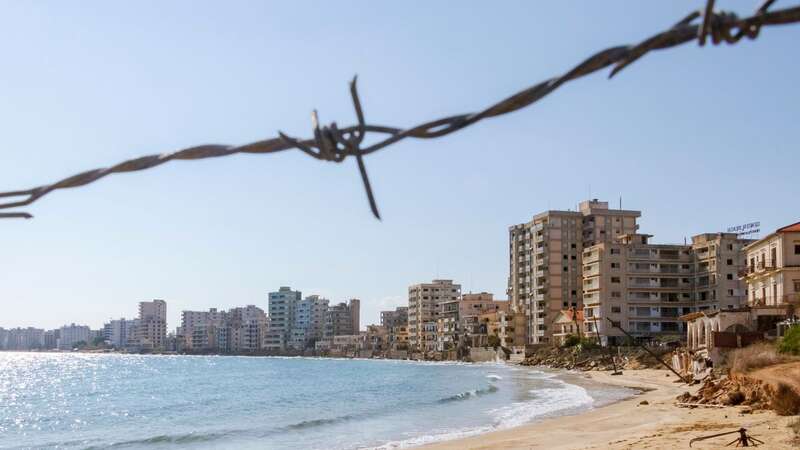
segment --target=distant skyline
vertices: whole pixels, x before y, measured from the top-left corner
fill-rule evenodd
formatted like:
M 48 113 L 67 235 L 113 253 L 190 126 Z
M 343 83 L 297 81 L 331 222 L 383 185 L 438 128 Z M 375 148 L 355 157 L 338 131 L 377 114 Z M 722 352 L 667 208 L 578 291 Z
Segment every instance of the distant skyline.
M 4 305 L 0 326 L 56 328 L 73 322 L 98 327 L 109 318 L 134 317 L 139 300 L 166 299 L 170 329 L 180 324 L 180 311 L 255 305 L 267 310 L 267 293 L 284 285 L 337 302 L 361 298 L 362 324 L 379 322 L 379 311 L 405 304 L 408 285 L 443 277 L 461 283 L 464 291 L 488 291 L 504 299 L 508 273 L 508 227 L 547 209 L 574 209 L 581 200 L 596 198 L 642 212 L 640 232 L 654 235 L 655 243 L 680 243 L 691 235 L 760 220 L 762 235 L 799 220 L 796 129 L 800 94 L 794 83 L 800 73 L 794 45 L 800 38 L 800 25 L 764 28 L 756 41 L 700 48 L 694 43 L 649 54 L 610 81 L 605 71 L 568 84 L 536 105 L 438 139 L 405 141 L 365 159 L 383 219 L 372 218 L 354 160 L 338 165 L 312 160 L 298 151 L 274 155 L 243 155 L 195 162 L 176 161 L 152 170 L 112 176 L 84 188 L 54 192 L 27 208 L 34 220 L 0 220 L 0 297 Z M 181 2 L 0 2 L 1 49 L 6 69 L 0 73 L 0 121 L 3 131 L 0 191 L 29 188 L 133 157 L 207 143 L 238 144 L 275 136 L 279 129 L 296 136 L 310 136 L 309 111 L 318 109 L 322 122 L 354 123 L 347 83 L 357 73 L 365 114 L 370 123 L 403 126 L 479 109 L 524 88 L 565 71 L 599 49 L 642 40 L 672 25 L 705 2 L 525 2 L 409 3 L 403 7 L 383 2 Z M 749 15 L 753 3 L 717 2 L 717 6 Z

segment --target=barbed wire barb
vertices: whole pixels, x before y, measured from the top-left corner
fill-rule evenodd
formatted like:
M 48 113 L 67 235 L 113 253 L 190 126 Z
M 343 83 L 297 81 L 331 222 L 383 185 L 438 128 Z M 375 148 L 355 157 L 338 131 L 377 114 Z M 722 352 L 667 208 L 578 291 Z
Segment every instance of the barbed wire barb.
M 733 45 L 743 38 L 756 39 L 762 27 L 796 23 L 800 21 L 800 6 L 768 11 L 776 0 L 763 0 L 752 16 L 740 18 L 734 13 L 714 10 L 715 0 L 707 0 L 704 9 L 693 11 L 669 28 L 635 45 L 617 46 L 599 51 L 562 75 L 543 81 L 510 96 L 478 112 L 451 116 L 423 123 L 407 129 L 366 123 L 357 90 L 357 76 L 350 82 L 350 92 L 357 118 L 357 125 L 339 129 L 335 121 L 328 126 L 320 126 L 317 111 L 312 112 L 313 138 L 304 140 L 294 138 L 279 131 L 277 137 L 238 146 L 215 144 L 196 146 L 169 153 L 145 156 L 123 162 L 111 167 L 87 171 L 51 184 L 25 190 L 0 192 L 0 198 L 23 197 L 19 200 L 0 203 L 0 210 L 27 206 L 54 190 L 84 186 L 111 174 L 146 170 L 173 160 L 192 160 L 219 157 L 242 153 L 249 154 L 264 154 L 297 149 L 315 159 L 339 163 L 351 156 L 355 158 L 372 213 L 380 221 L 380 216 L 363 157 L 407 138 L 424 139 L 438 138 L 457 131 L 485 119 L 510 113 L 529 106 L 545 97 L 569 81 L 586 76 L 611 66 L 610 79 L 651 51 L 675 47 L 694 40 L 702 47 L 709 36 L 714 46 L 723 42 Z M 362 149 L 361 144 L 368 133 L 389 135 L 383 139 Z M 0 218 L 32 218 L 28 212 L 0 213 Z M 699 18 L 703 18 L 699 24 L 692 24 Z

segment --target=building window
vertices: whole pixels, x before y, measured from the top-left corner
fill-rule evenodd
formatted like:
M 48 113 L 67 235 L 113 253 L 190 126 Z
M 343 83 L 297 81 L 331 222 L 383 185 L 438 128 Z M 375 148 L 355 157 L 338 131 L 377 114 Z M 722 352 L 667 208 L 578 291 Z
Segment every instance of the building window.
M 567 260 L 568 259 L 568 255 L 564 254 L 563 257 L 564 260 Z
M 731 259 L 727 259 L 726 264 L 729 266 L 733 265 L 733 260 Z
M 797 293 L 800 293 L 800 280 L 793 280 L 794 287 L 794 291 Z
M 612 248 L 611 247 L 610 252 L 612 255 L 616 254 L 620 254 L 620 249 L 616 248 Z
M 611 283 L 620 283 L 620 278 L 618 277 L 611 277 Z
M 612 306 L 611 308 L 611 312 L 614 313 L 621 313 L 621 309 L 620 306 Z
M 794 247 L 794 251 L 795 255 L 800 255 L 800 244 L 795 244 Z
M 566 272 L 568 272 L 568 267 L 563 267 L 563 271 Z

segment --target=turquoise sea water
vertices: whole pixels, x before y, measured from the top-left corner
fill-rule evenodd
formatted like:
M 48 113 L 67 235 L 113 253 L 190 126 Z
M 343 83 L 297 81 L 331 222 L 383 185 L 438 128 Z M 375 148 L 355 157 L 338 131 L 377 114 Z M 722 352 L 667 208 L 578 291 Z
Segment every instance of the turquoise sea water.
M 631 395 L 631 390 L 572 382 L 569 375 L 564 377 L 530 368 L 490 364 L 457 364 L 372 360 L 199 356 L 155 356 L 72 354 L 0 353 L 0 448 L 177 448 L 312 449 L 403 448 L 515 426 L 551 415 L 573 413 Z

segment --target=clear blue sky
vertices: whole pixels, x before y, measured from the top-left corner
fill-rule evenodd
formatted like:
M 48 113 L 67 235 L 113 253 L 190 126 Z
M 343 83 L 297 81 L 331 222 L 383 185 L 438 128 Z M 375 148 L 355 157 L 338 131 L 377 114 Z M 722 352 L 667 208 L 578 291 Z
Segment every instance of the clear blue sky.
M 468 291 L 489 291 L 504 298 L 507 275 L 507 227 L 545 209 L 567 209 L 591 195 L 643 211 L 641 231 L 655 235 L 656 242 L 682 242 L 684 237 L 758 219 L 766 230 L 800 220 L 797 134 L 800 26 L 765 29 L 758 39 L 729 46 L 699 48 L 696 44 L 650 54 L 609 82 L 607 72 L 574 82 L 532 107 L 437 140 L 405 141 L 366 159 L 384 221 L 371 217 L 354 161 L 338 165 L 311 160 L 299 152 L 268 156 L 239 156 L 196 162 L 173 162 L 150 171 L 113 176 L 84 188 L 54 192 L 28 208 L 34 220 L 0 221 L 0 326 L 56 327 L 73 321 L 98 327 L 109 317 L 134 316 L 139 300 L 166 298 L 170 329 L 179 324 L 180 310 L 255 304 L 266 309 L 268 292 L 284 285 L 337 300 L 361 297 L 363 323 L 378 321 L 378 311 L 404 303 L 408 285 L 436 278 L 454 278 Z M 2 69 L 0 73 L 0 190 L 28 188 L 134 157 L 204 143 L 243 143 L 274 136 L 277 129 L 307 137 L 310 111 L 317 107 L 324 122 L 353 123 L 347 81 L 357 72 L 366 116 L 371 123 L 406 126 L 442 116 L 477 110 L 516 91 L 564 71 L 598 49 L 638 41 L 674 23 L 704 1 L 659 2 L 333 2 L 0 2 Z M 721 1 L 717 4 L 747 14 L 756 1 Z

